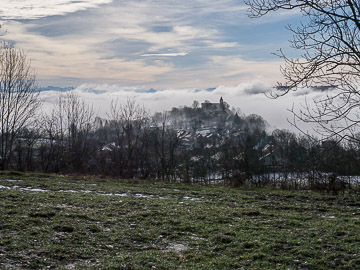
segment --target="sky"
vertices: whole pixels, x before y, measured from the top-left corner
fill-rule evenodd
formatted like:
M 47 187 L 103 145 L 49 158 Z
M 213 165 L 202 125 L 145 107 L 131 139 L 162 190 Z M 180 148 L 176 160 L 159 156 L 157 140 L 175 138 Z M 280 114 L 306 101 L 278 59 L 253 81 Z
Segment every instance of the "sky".
M 39 86 L 74 87 L 76 93 L 93 104 L 100 116 L 104 116 L 112 99 L 124 100 L 128 97 L 134 97 L 152 111 L 168 110 L 175 106 L 191 105 L 193 100 L 217 102 L 222 95 L 231 106 L 239 108 L 246 114 L 255 113 L 260 114 L 274 126 L 291 129 L 286 119 L 292 116 L 287 111 L 293 103 L 298 104 L 298 100 L 303 99 L 305 92 L 293 94 L 278 100 L 269 99 L 265 94 L 278 81 L 283 80 L 280 71 L 281 59 L 272 54 L 281 48 L 293 55 L 288 43 L 292 36 L 284 27 L 289 24 L 296 25 L 302 19 L 297 11 L 276 12 L 260 19 L 250 19 L 247 14 L 248 9 L 243 0 L 183 0 L 48 0 L 0 0 L 0 23 L 6 32 L 2 39 L 25 51 L 36 73 Z M 56 94 L 50 91 L 42 94 L 42 98 L 47 105 L 55 102 Z M 156 89 L 156 93 L 146 93 L 150 89 Z M 215 88 L 210 93 L 207 88 Z

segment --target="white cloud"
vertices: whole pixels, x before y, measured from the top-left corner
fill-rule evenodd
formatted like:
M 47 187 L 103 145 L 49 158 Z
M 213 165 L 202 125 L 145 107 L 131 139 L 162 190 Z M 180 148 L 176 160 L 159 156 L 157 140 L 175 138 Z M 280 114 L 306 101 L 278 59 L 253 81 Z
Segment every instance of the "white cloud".
M 110 105 L 112 101 L 117 101 L 124 104 L 128 98 L 135 98 L 138 104 L 142 105 L 152 113 L 167 110 L 171 110 L 171 107 L 192 106 L 194 99 L 201 103 L 208 99 L 211 102 L 218 102 L 221 96 L 231 107 L 239 108 L 245 115 L 254 114 L 261 115 L 274 128 L 287 129 L 297 133 L 299 131 L 288 122 L 293 120 L 293 115 L 289 110 L 294 106 L 295 111 L 301 108 L 300 104 L 305 102 L 304 96 L 297 96 L 292 92 L 280 98 L 274 99 L 269 98 L 262 94 L 246 94 L 247 89 L 253 89 L 260 87 L 271 89 L 271 85 L 265 85 L 260 82 L 255 81 L 252 83 L 245 83 L 234 86 L 221 86 L 211 91 L 187 88 L 181 89 L 167 88 L 153 92 L 143 93 L 146 88 L 128 87 L 124 87 L 117 85 L 104 84 L 100 85 L 94 84 L 84 84 L 73 90 L 79 97 L 85 100 L 88 104 L 92 104 L 96 114 L 101 117 L 107 118 L 110 111 Z M 42 92 L 40 96 L 44 102 L 44 112 L 49 112 L 56 102 L 59 92 L 49 91 Z M 307 131 L 313 134 L 313 125 L 298 123 L 300 128 L 305 132 Z M 308 101 L 319 97 L 319 91 L 311 92 L 306 96 Z M 93 90 L 99 91 L 96 95 Z
M 217 32 L 216 30 L 202 29 L 198 27 L 190 26 L 174 26 L 171 31 L 163 32 L 158 32 L 152 31 L 145 27 L 138 26 L 138 27 L 131 26 L 131 27 L 112 28 L 111 32 L 118 38 L 133 41 L 139 41 L 144 42 L 150 44 L 148 51 L 153 52 L 157 52 L 165 49 L 180 50 L 193 50 L 194 48 L 193 42 L 198 42 L 203 43 L 204 40 L 211 40 L 216 36 Z
M 147 54 L 143 54 L 142 56 L 149 57 L 154 57 L 152 56 L 159 57 L 168 57 L 185 56 L 189 54 L 186 52 L 179 52 L 177 53 L 159 53 L 155 54 L 157 53 L 150 54 L 152 53 Z
M 236 0 L 215 1 L 211 0 L 180 1 L 174 0 L 127 0 L 117 1 L 103 0 L 85 1 L 63 0 L 45 1 L 34 0 L 25 1 L 5 0 L 7 13 L 15 18 L 15 13 L 24 8 L 30 16 L 34 16 L 29 9 L 30 2 L 40 17 L 55 14 L 67 14 L 67 15 L 28 21 L 8 21 L 4 26 L 8 34 L 4 37 L 26 51 L 36 71 L 40 85 L 76 86 L 82 83 L 108 83 L 135 86 L 144 85 L 148 87 L 177 88 L 196 87 L 203 88 L 221 85 L 236 85 L 242 82 L 260 80 L 272 84 L 281 78 L 278 61 L 252 61 L 241 53 L 250 49 L 242 44 L 232 35 L 226 36 L 224 28 L 229 25 L 241 24 L 247 20 L 244 3 Z M 91 9 L 75 15 L 70 12 L 98 6 L 105 3 L 98 9 Z M 0 10 L 5 12 L 5 8 L 1 5 Z
M 194 45 L 186 45 L 198 39 L 193 37 L 197 35 L 211 39 L 212 33 L 201 34 L 199 30 L 194 27 L 176 28 L 170 32 L 158 33 L 154 36 L 144 28 L 130 29 L 114 29 L 125 34 L 121 37 L 126 40 L 136 39 L 141 41 L 150 43 L 147 48 L 157 47 L 160 51 L 138 54 L 131 53 L 127 55 L 117 56 L 115 51 L 107 49 L 104 45 L 110 44 L 114 37 L 108 31 L 100 32 L 90 28 L 91 35 L 82 38 L 71 33 L 60 36 L 47 36 L 29 30 L 37 26 L 33 24 L 25 24 L 14 21 L 6 25 L 8 32 L 5 38 L 16 42 L 16 46 L 25 50 L 28 54 L 37 73 L 41 85 L 60 85 L 64 78 L 77 79 L 83 82 L 96 83 L 112 83 L 128 85 L 143 85 L 166 88 L 174 86 L 178 88 L 195 87 L 205 88 L 224 84 L 233 85 L 243 82 L 261 79 L 269 83 L 275 83 L 281 76 L 278 67 L 281 63 L 277 61 L 254 61 L 244 60 L 241 55 L 223 56 L 207 56 L 202 63 L 190 63 L 185 67 L 178 67 L 168 59 L 174 57 L 187 57 L 191 54 L 196 56 L 196 52 L 180 51 L 184 49 L 201 51 L 202 46 L 194 50 Z M 66 84 L 73 87 L 78 83 Z M 191 56 L 187 61 L 192 61 Z M 161 48 L 166 49 L 163 53 Z
M 263 84 L 262 82 L 255 81 L 251 83 L 244 83 L 234 86 L 220 86 L 215 89 L 208 90 L 202 89 L 186 88 L 182 89 L 168 88 L 145 93 L 146 88 L 130 87 L 124 87 L 113 84 L 83 84 L 72 91 L 77 94 L 88 103 L 92 104 L 97 115 L 101 117 L 107 118 L 110 111 L 110 105 L 112 101 L 117 101 L 123 103 L 129 98 L 133 98 L 152 113 L 167 110 L 171 110 L 171 107 L 192 106 L 194 99 L 201 103 L 208 99 L 211 102 L 218 102 L 221 96 L 231 107 L 239 108 L 245 115 L 254 114 L 261 115 L 264 119 L 268 121 L 273 128 L 288 129 L 298 133 L 298 130 L 289 124 L 293 119 L 293 115 L 289 111 L 294 105 L 294 111 L 299 110 L 305 101 L 305 97 L 309 101 L 321 97 L 318 95 L 325 94 L 318 91 L 312 91 L 307 96 L 297 96 L 296 92 L 292 92 L 282 97 L 275 99 L 269 98 L 263 94 L 252 94 L 255 90 L 248 93 L 249 89 L 271 89 L 270 85 Z M 49 91 L 40 93 L 44 103 L 44 111 L 50 111 L 60 92 Z M 315 126 L 302 123 L 298 123 L 300 128 L 305 132 L 313 133 L 312 128 Z M 95 89 L 96 90 L 98 94 L 93 93 Z
M 232 48 L 241 47 L 241 44 L 240 44 L 236 42 L 220 42 L 208 41 L 205 43 L 207 43 L 209 48 L 220 49 L 228 48 Z
M 81 10 L 97 7 L 102 4 L 110 3 L 114 0 L 53 0 L 49 1 L 37 0 L 2 0 L 0 7 L 0 18 L 5 20 L 14 19 L 36 19 L 49 16 L 56 15 L 63 15 L 68 13 L 72 13 Z
M 99 51 L 100 44 L 107 40 L 107 36 L 95 36 L 84 39 L 78 39 L 74 42 L 72 35 L 59 37 L 48 37 L 35 33 L 30 32 L 27 28 L 31 27 L 31 24 L 24 25 L 18 22 L 12 22 L 7 25 L 9 30 L 6 38 L 16 42 L 19 47 L 25 49 L 37 73 L 43 78 L 66 77 L 80 78 L 89 81 L 97 80 L 102 81 L 113 81 L 125 83 L 141 83 L 154 81 L 154 77 L 163 73 L 171 71 L 172 68 L 170 64 L 159 61 L 148 64 L 144 61 L 140 59 L 129 60 L 118 57 L 114 57 L 106 51 Z
M 102 117 L 106 117 L 110 110 L 111 101 L 125 102 L 127 98 L 135 98 L 138 103 L 153 112 L 169 110 L 173 107 L 186 106 L 191 106 L 194 100 L 201 102 L 208 100 L 211 102 L 218 102 L 221 96 L 230 106 L 239 108 L 246 114 L 250 114 L 255 113 L 263 116 L 270 124 L 280 128 L 290 128 L 286 118 L 292 115 L 285 110 L 291 107 L 294 101 L 299 101 L 300 99 L 291 95 L 285 97 L 280 99 L 270 99 L 263 94 L 259 94 L 255 95 L 247 93 L 250 89 L 270 89 L 270 86 L 256 81 L 252 83 L 244 83 L 234 86 L 220 86 L 210 91 L 203 89 L 186 88 L 182 89 L 169 88 L 158 90 L 155 92 L 144 93 L 146 88 L 128 87 L 122 87 L 118 85 L 102 84 L 103 85 L 91 84 L 84 84 L 73 90 L 78 95 L 89 103 L 94 105 L 95 111 Z M 57 96 L 56 92 L 48 91 L 50 92 L 42 92 L 41 96 L 44 101 L 46 110 L 50 109 L 52 105 L 56 100 Z

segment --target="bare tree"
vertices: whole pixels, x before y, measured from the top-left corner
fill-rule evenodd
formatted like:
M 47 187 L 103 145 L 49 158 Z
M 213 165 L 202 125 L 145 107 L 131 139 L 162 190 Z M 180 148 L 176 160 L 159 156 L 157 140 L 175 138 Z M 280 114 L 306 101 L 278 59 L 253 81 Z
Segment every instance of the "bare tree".
M 33 71 L 30 66 L 30 63 L 27 59 L 25 53 L 21 50 L 15 48 L 6 43 L 2 43 L 0 50 L 0 169 L 4 170 L 9 167 L 13 154 L 14 144 L 20 130 L 24 128 L 29 124 L 38 108 L 40 107 L 41 103 L 38 97 L 40 95 L 36 90 L 35 76 Z
M 115 131 L 115 137 L 117 149 L 116 153 L 115 161 L 118 174 L 127 177 L 134 177 L 138 171 L 137 165 L 144 156 L 142 152 L 141 140 L 144 130 L 148 127 L 149 121 L 149 116 L 148 111 L 137 103 L 135 99 L 128 98 L 124 104 L 120 104 L 118 99 L 114 103 L 112 101 L 110 115 Z
M 14 155 L 14 159 L 16 156 L 16 166 L 12 166 L 17 170 L 23 171 L 21 170 L 33 171 L 38 164 L 39 149 L 43 143 L 41 136 L 42 126 L 42 122 L 38 120 L 33 120 L 30 127 L 19 130 L 19 138 L 16 142 L 14 149 L 15 154 Z
M 285 79 L 285 83 L 279 83 L 275 97 L 279 96 L 300 88 L 314 88 L 319 90 L 330 89 L 322 98 L 313 100 L 313 104 L 307 103 L 298 111 L 293 109 L 295 126 L 298 120 L 316 124 L 315 130 L 326 138 L 346 139 L 359 141 L 356 135 L 360 122 L 360 113 L 359 108 L 360 100 L 360 4 L 358 0 L 250 0 L 246 2 L 250 7 L 250 17 L 260 17 L 277 10 L 297 10 L 303 15 L 304 21 L 297 27 L 287 26 L 293 34 L 293 38 L 290 42 L 291 47 L 302 52 L 301 56 L 297 58 L 289 58 L 280 49 L 279 56 L 285 60 L 285 64 L 281 70 Z
M 50 153 L 53 157 L 48 160 L 54 161 L 53 167 L 55 171 L 58 171 L 66 169 L 78 172 L 82 170 L 89 153 L 89 137 L 93 127 L 93 122 L 94 112 L 92 106 L 88 105 L 75 94 L 73 93 L 67 93 L 69 94 L 59 96 L 57 104 L 53 109 L 50 115 L 45 117 L 44 124 L 45 131 L 50 140 Z
M 164 180 L 176 180 L 176 167 L 178 164 L 176 153 L 180 142 L 175 129 L 172 125 L 172 122 L 169 116 L 168 112 L 164 111 L 163 113 L 158 113 L 156 121 L 154 118 L 154 120 L 156 127 L 156 135 L 154 139 L 154 150 L 156 157 L 157 163 L 158 177 Z

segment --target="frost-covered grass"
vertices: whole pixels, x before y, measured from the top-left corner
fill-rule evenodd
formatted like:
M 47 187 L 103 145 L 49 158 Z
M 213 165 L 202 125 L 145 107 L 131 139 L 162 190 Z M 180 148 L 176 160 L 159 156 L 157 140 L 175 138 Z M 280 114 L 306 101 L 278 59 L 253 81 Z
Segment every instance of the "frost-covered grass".
M 194 185 L 127 181 L 89 177 L 73 177 L 54 175 L 10 173 L 1 173 L 0 178 L 0 269 L 242 269 L 360 269 L 360 197 L 348 193 L 337 197 L 306 191 L 287 191 L 256 189 L 252 190 Z

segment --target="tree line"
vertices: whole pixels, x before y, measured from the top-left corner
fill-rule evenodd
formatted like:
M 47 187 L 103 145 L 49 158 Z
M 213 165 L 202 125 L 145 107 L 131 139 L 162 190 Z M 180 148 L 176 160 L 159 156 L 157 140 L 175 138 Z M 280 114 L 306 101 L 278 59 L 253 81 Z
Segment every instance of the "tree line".
M 0 79 L 0 170 L 36 171 L 50 173 L 69 173 L 103 175 L 123 178 L 154 179 L 173 181 L 212 183 L 220 182 L 235 185 L 249 182 L 256 185 L 272 184 L 297 187 L 302 179 L 315 181 L 315 186 L 321 184 L 319 179 L 329 178 L 329 175 L 344 176 L 360 175 L 359 167 L 360 151 L 357 140 L 342 142 L 330 138 L 320 141 L 284 130 L 267 131 L 267 122 L 260 116 L 256 115 L 245 116 L 222 101 L 216 105 L 206 101 L 201 108 L 196 100 L 192 107 L 174 108 L 170 111 L 152 115 L 134 99 L 114 100 L 110 106 L 107 119 L 96 117 L 93 107 L 72 92 L 60 95 L 49 113 L 41 113 L 41 104 L 34 75 L 24 52 L 4 43 L 1 50 L 0 59 L 1 74 Z

